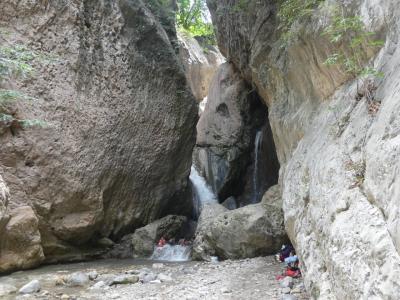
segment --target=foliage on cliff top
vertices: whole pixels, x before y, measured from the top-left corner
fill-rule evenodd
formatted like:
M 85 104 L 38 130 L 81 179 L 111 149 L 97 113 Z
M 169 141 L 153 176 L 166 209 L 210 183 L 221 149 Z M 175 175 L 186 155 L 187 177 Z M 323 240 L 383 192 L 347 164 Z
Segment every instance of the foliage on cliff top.
M 204 38 L 211 44 L 215 44 L 216 42 L 214 31 L 212 23 L 207 21 L 208 17 L 208 11 L 205 0 L 178 0 L 178 10 L 176 20 L 178 28 L 183 31 L 195 37 L 200 36 Z
M 347 16 L 339 8 L 335 7 L 332 11 L 332 19 L 330 25 L 323 30 L 323 35 L 327 36 L 332 44 L 337 46 L 338 50 L 330 55 L 325 62 L 326 65 L 339 65 L 343 67 L 346 73 L 356 76 L 367 77 L 367 76 L 382 77 L 384 74 L 369 66 L 365 66 L 365 62 L 368 58 L 366 54 L 367 49 L 381 48 L 385 42 L 376 38 L 376 33 L 366 30 L 365 26 L 360 16 Z M 345 44 L 346 48 L 338 47 Z

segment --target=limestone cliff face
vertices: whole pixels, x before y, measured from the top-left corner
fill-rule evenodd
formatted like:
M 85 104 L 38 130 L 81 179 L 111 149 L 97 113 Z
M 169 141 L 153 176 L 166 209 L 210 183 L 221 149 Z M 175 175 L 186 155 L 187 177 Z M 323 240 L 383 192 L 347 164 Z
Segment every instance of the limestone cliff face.
M 198 102 L 201 102 L 208 94 L 211 81 L 220 64 L 224 63 L 224 58 L 221 54 L 216 46 L 206 45 L 202 41 L 187 35 L 183 32 L 178 33 L 179 49 L 179 56 L 184 68 L 185 74 L 193 94 Z
M 256 131 L 266 123 L 266 109 L 257 95 L 241 77 L 234 65 L 229 63 L 224 63 L 217 71 L 212 81 L 208 97 L 208 101 L 197 125 L 197 139 L 193 157 L 196 166 L 216 193 L 221 201 L 231 196 L 240 196 L 244 193 L 245 187 L 249 188 L 245 194 L 252 198 L 252 166 L 251 161 L 255 159 L 253 154 Z M 276 184 L 279 169 L 273 144 L 269 124 L 263 134 L 265 143 L 272 142 L 272 145 L 267 145 L 263 147 L 265 154 L 265 170 L 268 178 L 263 178 L 263 190 L 258 200 L 260 201 L 263 193 L 269 187 Z M 242 199 L 245 204 L 249 204 L 252 199 Z
M 366 97 L 356 100 L 356 83 L 336 68 L 329 68 L 323 64 L 332 47 L 320 33 L 328 20 L 323 8 L 304 25 L 300 39 L 295 40 L 284 50 L 278 39 L 275 1 L 249 1 L 245 10 L 237 10 L 230 0 L 207 0 L 216 26 L 220 49 L 241 71 L 243 78 L 254 85 L 269 108 L 269 117 L 281 167 L 280 176 L 286 229 L 301 258 L 306 283 L 314 299 L 396 299 L 400 291 L 399 193 L 400 141 L 399 105 L 400 55 L 398 44 L 400 8 L 397 1 L 388 0 L 366 1 L 328 1 L 361 16 L 368 30 L 381 32 L 386 42 L 377 55 L 366 49 L 376 68 L 384 72 L 384 78 L 376 82 L 375 98 L 381 102 L 379 112 L 370 114 Z
M 8 130 L 0 136 L 0 163 L 3 170 L 3 177 L 10 191 L 8 207 L 10 212 L 29 206 L 32 222 L 37 218 L 41 246 L 47 260 L 55 260 L 102 237 L 116 238 L 169 213 L 186 214 L 191 213 L 191 201 L 188 186 L 192 149 L 195 142 L 195 126 L 197 119 L 197 105 L 186 83 L 185 77 L 177 57 L 178 46 L 175 34 L 172 6 L 158 7 L 152 2 L 138 0 L 21 1 L 16 6 L 15 1 L 5 0 L 0 3 L 0 23 L 10 34 L 6 36 L 10 43 L 22 42 L 52 58 L 55 62 L 38 64 L 35 77 L 14 84 L 17 88 L 38 100 L 18 102 L 15 113 L 20 119 L 39 119 L 47 122 L 47 126 L 29 128 L 25 130 Z M 15 234 L 6 230 L 5 234 Z

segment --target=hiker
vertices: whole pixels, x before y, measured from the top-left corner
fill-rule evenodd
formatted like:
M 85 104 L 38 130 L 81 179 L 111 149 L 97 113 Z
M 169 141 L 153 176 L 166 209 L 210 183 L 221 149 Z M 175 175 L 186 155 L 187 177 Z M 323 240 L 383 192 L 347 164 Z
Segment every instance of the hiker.
M 290 244 L 286 245 L 283 245 L 280 251 L 279 252 L 276 256 L 277 260 L 281 262 L 284 262 L 286 258 L 288 258 L 290 255 L 293 250 L 294 252 L 294 249 L 292 245 Z

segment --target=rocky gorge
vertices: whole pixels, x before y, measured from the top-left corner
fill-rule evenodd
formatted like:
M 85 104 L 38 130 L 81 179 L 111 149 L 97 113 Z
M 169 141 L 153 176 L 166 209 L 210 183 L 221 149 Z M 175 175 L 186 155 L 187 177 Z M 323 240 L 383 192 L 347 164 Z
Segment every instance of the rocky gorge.
M 397 299 L 400 289 L 399 224 L 398 220 L 399 120 L 399 60 L 398 42 L 400 6 L 395 0 L 333 0 L 309 1 L 304 9 L 297 0 L 268 1 L 248 0 L 207 0 L 218 47 L 176 29 L 176 15 L 181 8 L 175 0 L 54 0 L 20 1 L 4 0 L 0 5 L 1 60 L 11 45 L 25 45 L 34 51 L 30 62 L 36 71 L 30 76 L 0 78 L 1 90 L 17 90 L 27 95 L 25 100 L 0 102 L 0 113 L 12 116 L 16 120 L 44 120 L 41 126 L 20 126 L 18 122 L 0 121 L 0 274 L 0 297 L 44 299 L 131 299 L 132 295 L 141 299 Z M 191 259 L 204 262 L 161 264 L 140 260 L 152 256 L 155 244 L 163 237 L 191 240 Z M 283 269 L 271 256 L 290 241 L 295 248 L 300 261 L 302 278 L 275 280 Z M 368 66 L 368 75 L 349 71 L 349 61 L 356 46 L 361 49 L 357 54 L 357 64 Z M 66 263 L 103 258 L 98 262 L 44 267 L 37 270 L 12 273 L 46 264 Z M 339 41 L 348 33 L 357 46 L 329 39 L 329 29 Z M 285 4 L 298 16 L 284 15 Z M 381 42 L 371 43 L 372 36 L 377 36 Z M 347 65 L 338 63 L 347 56 Z

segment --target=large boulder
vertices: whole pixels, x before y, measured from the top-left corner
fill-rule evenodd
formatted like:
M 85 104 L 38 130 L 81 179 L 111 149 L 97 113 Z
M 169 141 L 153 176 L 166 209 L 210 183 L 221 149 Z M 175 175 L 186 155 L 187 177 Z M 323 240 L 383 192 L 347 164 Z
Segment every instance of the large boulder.
M 182 216 L 169 215 L 161 219 L 149 224 L 142 228 L 137 229 L 132 236 L 133 256 L 138 257 L 145 257 L 150 256 L 153 252 L 154 246 L 161 237 L 168 239 L 180 237 L 184 235 L 185 226 L 188 221 L 186 217 Z
M 196 167 L 205 178 L 220 199 L 225 199 L 233 195 L 240 196 L 249 185 L 249 191 L 245 194 L 252 195 L 252 179 L 253 173 L 250 169 L 255 167 L 250 163 L 255 160 L 254 153 L 256 134 L 257 129 L 261 128 L 266 121 L 266 110 L 260 100 L 242 78 L 236 68 L 231 63 L 225 63 L 220 66 L 213 79 L 205 109 L 201 116 L 197 126 L 197 139 L 193 157 Z M 263 138 L 262 157 L 262 173 L 266 176 L 258 176 L 263 193 L 269 187 L 277 183 L 279 164 L 277 160 L 271 132 L 268 122 L 262 132 Z
M 247 1 L 245 9 L 235 10 L 233 1 L 223 0 L 207 0 L 216 29 L 221 52 L 229 56 L 246 80 L 252 83 L 269 108 L 269 118 L 281 167 L 280 175 L 286 229 L 300 257 L 306 285 L 313 299 L 396 299 L 400 293 L 400 239 L 399 204 L 400 184 L 399 179 L 400 161 L 399 157 L 400 109 L 398 84 L 400 76 L 400 51 L 397 38 L 400 32 L 400 7 L 397 0 L 379 1 L 347 1 L 341 0 L 323 1 L 310 18 L 303 18 L 294 24 L 293 31 L 284 37 L 292 36 L 290 40 L 281 37 L 278 28 L 283 28 L 275 14 L 279 8 L 274 1 Z M 328 56 L 341 51 L 320 33 L 329 25 L 329 16 L 336 10 L 331 7 L 342 7 L 347 16 L 356 16 L 365 24 L 366 32 L 377 32 L 385 43 L 374 59 L 378 48 L 363 47 L 362 58 L 371 59 L 371 66 L 384 73 L 384 77 L 369 85 L 363 85 L 360 78 L 355 79 L 340 66 L 330 67 L 324 64 Z M 346 42 L 339 47 L 347 47 Z
M 211 256 L 217 256 L 223 259 L 231 259 L 248 258 L 276 253 L 284 242 L 288 240 L 285 232 L 281 196 L 280 191 L 278 186 L 274 186 L 266 192 L 261 203 L 229 211 L 224 208 L 217 211 L 214 206 L 211 210 L 203 209 L 202 213 L 206 213 L 207 217 L 200 217 L 193 248 L 193 258 L 198 259 L 207 259 Z
M 194 38 L 183 32 L 178 32 L 179 50 L 179 57 L 184 67 L 186 78 L 197 101 L 200 102 L 208 95 L 211 81 L 219 65 L 223 63 L 225 59 L 221 54 L 216 46 L 208 45 L 200 39 Z
M 31 207 L 27 206 L 23 206 L 12 210 L 10 214 L 10 219 L 1 235 L 0 248 L 0 272 L 30 268 L 37 266 L 44 260 L 44 256 L 41 241 L 41 237 L 38 226 L 39 224 L 38 219 Z
M 0 135 L 0 148 L 1 166 L 5 166 L 3 177 L 10 190 L 9 206 L 15 207 L 29 204 L 37 214 L 46 260 L 57 261 L 73 250 L 88 245 L 96 238 L 107 237 L 117 239 L 133 230 L 171 213 L 186 215 L 191 214 L 191 195 L 188 184 L 198 107 L 186 82 L 184 73 L 178 58 L 173 9 L 173 1 L 147 1 L 77 0 L 65 5 L 64 1 L 51 1 L 39 6 L 35 1 L 23 1 L 17 7 L 13 0 L 5 0 L 0 3 L 0 22 L 10 44 L 23 43 L 41 51 L 43 59 L 34 62 L 37 69 L 33 78 L 15 83 L 15 87 L 36 100 L 15 103 L 15 116 L 21 119 L 40 120 L 47 124 L 23 129 L 13 128 Z

